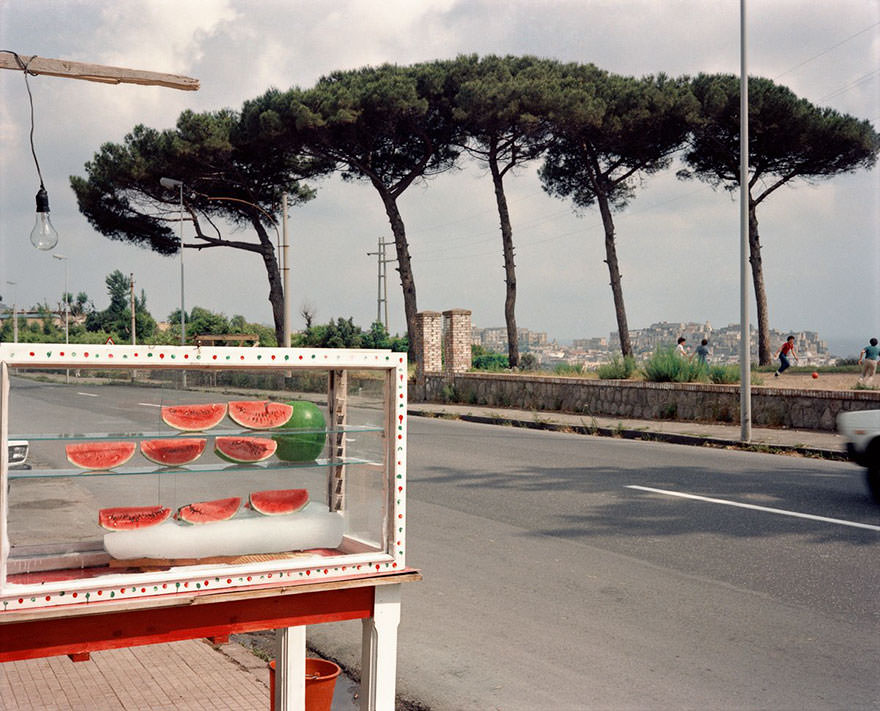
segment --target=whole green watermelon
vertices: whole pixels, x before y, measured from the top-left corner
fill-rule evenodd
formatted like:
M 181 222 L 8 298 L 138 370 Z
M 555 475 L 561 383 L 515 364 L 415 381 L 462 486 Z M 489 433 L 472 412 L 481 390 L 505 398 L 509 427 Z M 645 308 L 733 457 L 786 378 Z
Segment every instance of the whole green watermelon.
M 301 434 L 275 434 L 272 438 L 278 443 L 276 455 L 281 461 L 298 462 L 312 461 L 317 458 L 323 450 L 326 438 L 326 425 L 323 413 L 316 405 L 308 401 L 289 401 L 289 405 L 293 406 L 293 412 L 289 420 L 278 430 L 311 430 Z

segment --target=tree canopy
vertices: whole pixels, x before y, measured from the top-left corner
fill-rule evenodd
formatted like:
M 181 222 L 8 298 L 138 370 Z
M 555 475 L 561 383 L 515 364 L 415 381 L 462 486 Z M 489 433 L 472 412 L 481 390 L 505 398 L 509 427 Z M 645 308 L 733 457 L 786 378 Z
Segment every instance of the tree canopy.
M 569 65 L 558 96 L 552 108 L 553 140 L 547 150 L 540 174 L 544 189 L 551 195 L 571 199 L 576 208 L 585 208 L 597 203 L 604 227 L 606 260 L 608 266 L 622 352 L 624 356 L 632 354 L 615 241 L 614 210 L 623 210 L 634 196 L 639 176 L 656 173 L 670 164 L 673 154 L 684 144 L 696 106 L 685 82 L 673 80 L 663 75 L 638 79 L 610 74 L 591 65 Z
M 293 204 L 311 199 L 315 193 L 299 181 L 306 175 L 320 174 L 320 167 L 303 160 L 298 153 L 254 150 L 255 138 L 239 121 L 239 114 L 230 110 L 200 113 L 182 112 L 175 129 L 159 131 L 138 124 L 121 144 L 106 143 L 85 166 L 86 177 L 70 177 L 80 210 L 97 230 L 111 239 L 128 242 L 165 255 L 176 254 L 181 247 L 198 250 L 223 246 L 255 253 L 263 260 L 269 283 L 269 297 L 279 343 L 283 332 L 283 293 L 274 244 L 274 219 L 285 191 Z M 180 191 L 162 187 L 159 180 L 164 177 L 182 181 L 184 217 L 195 233 L 193 241 L 182 245 L 178 234 Z M 252 228 L 256 240 L 233 240 L 225 237 L 218 219 Z
M 528 162 L 543 159 L 538 175 L 547 194 L 570 200 L 576 212 L 597 206 L 604 230 L 605 254 L 623 355 L 631 353 L 614 219 L 635 196 L 641 180 L 666 168 L 683 146 L 687 169 L 680 174 L 733 190 L 739 179 L 739 82 L 733 75 L 711 75 L 674 79 L 661 74 L 639 78 L 617 75 L 588 64 L 568 64 L 532 57 L 467 56 L 404 66 L 388 65 L 333 72 L 309 88 L 273 89 L 243 104 L 241 111 L 182 112 L 174 129 L 159 131 L 138 124 L 121 144 L 106 143 L 85 166 L 85 176 L 70 178 L 81 211 L 101 234 L 171 256 L 181 249 L 234 248 L 259 255 L 265 267 L 277 343 L 283 341 L 283 293 L 273 238 L 281 196 L 286 192 L 294 204 L 311 199 L 315 192 L 302 181 L 336 172 L 345 180 L 368 182 L 378 193 L 394 237 L 410 345 L 416 346 L 416 287 L 406 228 L 397 202 L 409 186 L 454 168 L 463 153 L 486 166 L 491 176 L 501 228 L 506 287 L 505 304 L 510 365 L 518 363 L 515 310 L 516 286 L 513 233 L 503 180 Z M 769 359 L 767 314 L 756 207 L 776 190 L 798 178 L 808 182 L 875 165 L 880 140 L 870 123 L 814 106 L 768 79 L 750 79 L 750 255 L 758 308 L 761 363 Z M 181 192 L 160 186 L 163 176 L 183 182 L 184 245 L 179 237 Z M 224 233 L 224 223 L 251 230 L 252 239 L 229 239 Z M 337 335 L 346 329 L 336 322 Z
M 473 57 L 458 58 L 461 74 L 454 112 L 455 119 L 460 123 L 466 152 L 488 167 L 492 179 L 501 230 L 506 285 L 505 304 L 509 366 L 519 366 L 518 335 L 515 315 L 516 287 L 513 234 L 503 178 L 515 169 L 539 158 L 545 149 L 551 134 L 548 113 L 558 87 L 559 65 L 556 61 L 528 57 L 503 57 L 490 56 L 480 59 Z
M 249 125 L 271 126 L 273 140 L 293 151 L 300 151 L 314 160 L 331 162 L 346 180 L 366 180 L 379 193 L 394 236 L 397 260 L 403 293 L 409 342 L 415 344 L 417 304 L 415 283 L 404 222 L 396 201 L 412 183 L 452 168 L 458 153 L 455 139 L 458 128 L 452 119 L 453 73 L 448 62 L 439 61 L 404 67 L 389 65 L 336 72 L 319 80 L 310 90 L 294 89 L 282 94 L 272 91 L 245 106 L 244 115 Z
M 749 111 L 749 182 L 748 186 L 750 263 L 758 317 L 758 354 L 761 365 L 771 362 L 770 328 L 756 207 L 781 187 L 797 179 L 809 180 L 828 179 L 838 174 L 874 167 L 880 147 L 880 138 L 869 122 L 839 113 L 829 108 L 818 108 L 785 87 L 763 78 L 750 78 L 748 85 Z M 691 82 L 692 90 L 700 105 L 700 111 L 692 126 L 691 141 L 684 155 L 687 168 L 678 173 L 684 178 L 695 177 L 712 185 L 735 191 L 739 187 L 740 81 L 736 76 L 701 74 Z

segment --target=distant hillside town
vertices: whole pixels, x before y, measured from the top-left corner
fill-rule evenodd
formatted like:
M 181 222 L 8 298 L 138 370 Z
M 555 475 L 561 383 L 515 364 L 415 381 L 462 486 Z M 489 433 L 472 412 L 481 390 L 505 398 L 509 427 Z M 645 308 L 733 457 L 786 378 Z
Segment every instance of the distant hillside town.
M 686 338 L 686 346 L 691 353 L 704 337 L 709 341 L 710 361 L 717 363 L 734 363 L 738 361 L 741 336 L 739 324 L 732 324 L 715 330 L 710 323 L 678 322 L 659 322 L 642 329 L 630 329 L 630 339 L 637 359 L 646 358 L 659 347 L 674 346 L 680 336 Z M 518 328 L 518 338 L 520 353 L 533 353 L 541 366 L 553 366 L 560 363 L 590 367 L 606 363 L 613 355 L 621 353 L 618 331 L 614 331 L 607 337 L 575 339 L 570 346 L 547 340 L 547 333 Z M 796 338 L 795 347 L 802 365 L 820 365 L 833 364 L 837 358 L 830 354 L 826 342 L 821 339 L 816 331 L 779 331 L 771 328 L 770 337 L 774 352 L 790 334 Z M 507 353 L 507 333 L 504 327 L 483 328 L 472 327 L 472 343 L 494 352 Z M 750 344 L 753 358 L 757 359 L 757 328 L 750 327 Z

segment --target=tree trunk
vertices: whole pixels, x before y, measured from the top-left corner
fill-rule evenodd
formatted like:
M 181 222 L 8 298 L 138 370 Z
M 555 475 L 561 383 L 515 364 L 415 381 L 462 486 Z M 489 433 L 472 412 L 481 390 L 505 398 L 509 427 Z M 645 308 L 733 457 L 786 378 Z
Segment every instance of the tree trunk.
M 278 345 L 282 347 L 289 347 L 290 343 L 284 344 L 284 304 L 283 287 L 274 246 L 262 223 L 252 218 L 252 224 L 259 237 L 261 247 L 260 251 L 265 267 L 269 283 L 269 300 L 272 309 L 275 333 Z
M 760 365 L 769 365 L 772 359 L 769 335 L 769 319 L 766 294 L 764 282 L 761 251 L 755 205 L 750 196 L 749 201 L 749 241 L 750 255 L 749 259 L 751 266 L 757 311 L 758 341 L 758 359 Z
M 605 237 L 606 262 L 608 266 L 617 322 L 622 354 L 624 357 L 632 355 L 632 349 L 629 335 L 622 290 L 621 277 L 616 253 L 614 224 L 607 196 L 604 192 L 596 191 L 596 196 L 603 222 Z
M 414 362 L 421 358 L 421 344 L 418 340 L 416 324 L 417 320 L 417 310 L 416 292 L 404 224 L 394 197 L 390 192 L 382 188 L 380 184 L 374 183 L 381 196 L 391 227 L 394 236 L 398 266 L 403 294 L 405 315 L 406 319 L 410 359 Z
M 509 212 L 503 186 L 503 178 L 499 170 L 496 158 L 492 154 L 489 161 L 498 211 L 502 236 L 506 286 L 505 303 L 505 317 L 507 329 L 508 353 L 508 361 L 511 368 L 517 367 L 519 362 L 518 335 L 515 314 L 516 290 L 516 281 L 513 243 Z

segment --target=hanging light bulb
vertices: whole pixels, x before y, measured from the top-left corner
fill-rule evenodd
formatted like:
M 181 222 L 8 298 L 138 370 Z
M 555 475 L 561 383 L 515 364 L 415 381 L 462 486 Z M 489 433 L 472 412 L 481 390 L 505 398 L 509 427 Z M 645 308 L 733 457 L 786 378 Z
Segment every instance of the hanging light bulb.
M 46 251 L 53 249 L 57 244 L 59 236 L 50 219 L 48 195 L 42 184 L 36 196 L 36 206 L 35 223 L 30 235 L 30 240 L 35 248 Z

